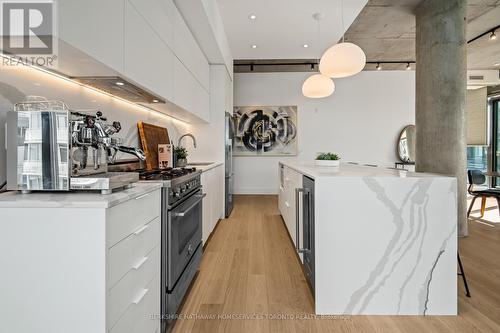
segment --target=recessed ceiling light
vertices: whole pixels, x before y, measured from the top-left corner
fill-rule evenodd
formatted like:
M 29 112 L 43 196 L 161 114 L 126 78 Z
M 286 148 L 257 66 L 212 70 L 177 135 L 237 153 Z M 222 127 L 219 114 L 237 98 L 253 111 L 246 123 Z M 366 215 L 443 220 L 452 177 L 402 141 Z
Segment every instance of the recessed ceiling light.
M 156 99 L 153 99 L 152 101 L 153 103 L 157 103 L 160 101 Z
M 303 44 L 304 49 L 305 48 L 308 48 L 310 46 L 307 44 Z
M 115 83 L 117 84 L 115 85 L 122 86 L 124 85 L 124 83 L 119 81 Z
M 258 17 L 254 14 L 251 14 L 247 17 L 251 20 L 254 20 Z
M 254 44 L 250 46 L 252 47 L 251 48 L 255 49 L 258 47 L 256 46 L 258 45 Z

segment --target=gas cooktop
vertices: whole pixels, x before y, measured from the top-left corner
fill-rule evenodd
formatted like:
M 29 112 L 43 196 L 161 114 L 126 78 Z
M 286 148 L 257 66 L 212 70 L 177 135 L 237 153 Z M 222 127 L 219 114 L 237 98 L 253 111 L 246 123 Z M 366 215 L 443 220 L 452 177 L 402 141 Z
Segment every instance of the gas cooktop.
M 188 175 L 197 172 L 196 168 L 168 168 L 166 169 L 155 169 L 153 170 L 139 169 L 135 171 L 139 173 L 140 180 L 170 180 Z

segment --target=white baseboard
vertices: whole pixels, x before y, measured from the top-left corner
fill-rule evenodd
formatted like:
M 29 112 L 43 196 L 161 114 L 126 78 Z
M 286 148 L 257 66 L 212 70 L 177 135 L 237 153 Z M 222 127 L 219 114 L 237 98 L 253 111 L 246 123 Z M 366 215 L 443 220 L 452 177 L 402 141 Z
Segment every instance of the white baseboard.
M 278 195 L 279 191 L 279 189 L 271 188 L 235 188 L 234 190 L 234 194 L 249 195 L 256 195 L 260 194 L 265 195 Z

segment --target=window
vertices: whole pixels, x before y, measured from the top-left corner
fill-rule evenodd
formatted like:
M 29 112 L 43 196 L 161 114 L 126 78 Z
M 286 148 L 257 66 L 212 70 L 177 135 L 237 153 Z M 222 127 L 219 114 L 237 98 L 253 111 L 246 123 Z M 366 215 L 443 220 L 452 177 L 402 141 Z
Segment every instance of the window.
M 472 146 L 467 148 L 467 169 L 474 170 L 479 170 L 483 172 L 487 172 L 487 155 L 488 147 L 484 146 Z

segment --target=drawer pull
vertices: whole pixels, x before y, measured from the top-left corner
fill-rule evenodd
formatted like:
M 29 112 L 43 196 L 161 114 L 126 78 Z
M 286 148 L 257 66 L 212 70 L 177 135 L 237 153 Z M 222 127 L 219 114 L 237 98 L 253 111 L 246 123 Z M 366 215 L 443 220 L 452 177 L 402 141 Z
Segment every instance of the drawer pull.
M 133 266 L 131 267 L 135 270 L 137 270 L 150 258 L 146 257 L 143 257 L 142 259 Z
M 139 200 L 150 195 L 152 193 L 147 193 L 142 195 L 141 195 L 135 198 L 137 200 Z
M 148 224 L 146 225 L 145 225 L 134 232 L 134 235 L 138 235 L 142 233 L 144 231 L 149 227 L 149 224 Z
M 136 299 L 133 302 L 133 304 L 137 304 L 136 305 L 140 303 L 146 294 L 148 293 L 149 289 L 143 289 Z

